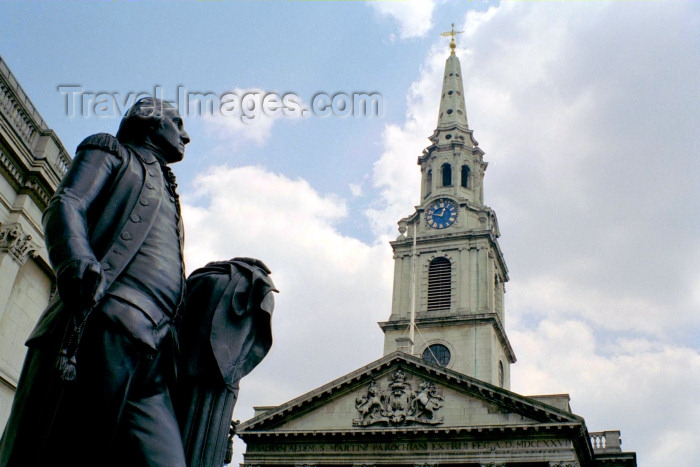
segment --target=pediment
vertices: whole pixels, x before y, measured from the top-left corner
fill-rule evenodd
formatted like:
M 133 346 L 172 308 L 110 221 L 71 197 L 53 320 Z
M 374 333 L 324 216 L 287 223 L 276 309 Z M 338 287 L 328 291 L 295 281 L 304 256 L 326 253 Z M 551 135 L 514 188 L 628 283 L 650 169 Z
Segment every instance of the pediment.
M 401 352 L 395 352 L 300 397 L 267 411 L 240 425 L 237 432 L 299 432 L 322 431 L 326 432 L 429 428 L 442 428 L 537 425 L 542 424 L 582 422 L 580 417 L 537 400 L 525 397 L 456 372 L 433 365 Z

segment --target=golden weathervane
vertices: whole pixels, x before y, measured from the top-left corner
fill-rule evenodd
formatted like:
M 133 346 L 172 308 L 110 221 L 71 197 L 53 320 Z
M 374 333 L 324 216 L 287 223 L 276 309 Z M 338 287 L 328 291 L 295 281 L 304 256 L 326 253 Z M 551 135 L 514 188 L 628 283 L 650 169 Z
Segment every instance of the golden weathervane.
M 449 46 L 451 50 L 451 55 L 455 55 L 455 53 L 456 43 L 454 39 L 455 35 L 463 33 L 465 31 L 455 31 L 454 28 L 454 23 L 452 23 L 452 27 L 451 31 L 441 33 L 441 36 L 448 37 L 446 36 L 451 36 L 451 41 L 449 45 Z

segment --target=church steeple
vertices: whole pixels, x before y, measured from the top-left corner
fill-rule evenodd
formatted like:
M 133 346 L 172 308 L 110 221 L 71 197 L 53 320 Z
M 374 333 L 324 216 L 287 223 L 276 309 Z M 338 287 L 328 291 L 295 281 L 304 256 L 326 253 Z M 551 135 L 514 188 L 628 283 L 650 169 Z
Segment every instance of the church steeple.
M 431 143 L 417 160 L 422 174 L 420 203 L 413 214 L 399 221 L 399 237 L 391 244 L 394 251 L 395 268 L 392 312 L 388 321 L 379 323 L 385 334 L 384 355 L 397 350 L 412 353 L 431 362 L 506 388 L 510 387 L 510 364 L 516 360 L 505 331 L 504 286 L 509 276 L 497 239 L 500 235 L 495 212 L 484 204 L 483 179 L 487 164 L 468 124 L 460 62 L 455 53 L 454 28 L 443 36 L 452 36 L 451 53 L 446 61 L 437 127 L 429 139 Z

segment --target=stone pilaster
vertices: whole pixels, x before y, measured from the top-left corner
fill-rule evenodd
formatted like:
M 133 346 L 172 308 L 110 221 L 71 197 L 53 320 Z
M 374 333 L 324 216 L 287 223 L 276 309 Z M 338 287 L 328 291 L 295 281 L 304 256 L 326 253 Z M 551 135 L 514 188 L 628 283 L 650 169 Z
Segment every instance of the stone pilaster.
M 12 223 L 8 224 L 0 225 L 0 276 L 2 280 L 0 283 L 0 310 L 5 310 L 17 275 L 21 266 L 25 264 L 28 259 L 35 256 L 39 247 L 32 241 L 32 236 L 25 233 L 20 223 Z

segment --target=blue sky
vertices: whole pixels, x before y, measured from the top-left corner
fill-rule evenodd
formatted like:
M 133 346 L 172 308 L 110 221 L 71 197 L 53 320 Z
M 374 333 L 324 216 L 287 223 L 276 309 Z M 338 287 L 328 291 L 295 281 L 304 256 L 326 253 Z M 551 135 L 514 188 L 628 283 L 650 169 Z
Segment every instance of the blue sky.
M 69 153 L 90 133 L 116 131 L 118 118 L 68 117 L 58 86 L 72 84 L 93 92 L 128 93 L 162 87 L 168 94 L 181 84 L 190 90 L 220 94 L 233 91 L 293 92 L 308 104 L 315 93 L 377 92 L 383 97 L 383 115 L 376 117 L 304 117 L 258 118 L 250 125 L 231 118 L 185 117 L 191 140 L 185 160 L 174 168 L 180 181 L 187 232 L 187 263 L 190 271 L 208 261 L 243 255 L 265 259 L 280 290 L 274 320 L 275 345 L 267 359 L 244 380 L 235 418 L 249 419 L 253 405 L 279 404 L 381 357 L 383 337 L 376 324 L 390 315 L 392 260 L 388 241 L 397 236 L 396 221 L 412 212 L 419 199 L 417 159 L 436 125 L 440 87 L 448 40 L 439 36 L 453 24 L 464 33 L 457 38 L 470 126 L 486 155 L 485 201 L 497 211 L 510 281 L 506 286 L 506 328 L 518 359 L 512 370 L 512 389 L 522 394 L 571 393 L 573 411 L 585 417 L 590 431 L 622 429 L 623 449 L 637 451 L 640 466 L 700 466 L 700 448 L 695 441 L 700 425 L 700 333 L 700 283 L 698 125 L 700 58 L 700 3 L 687 1 L 406 1 L 1 2 L 0 53 Z

